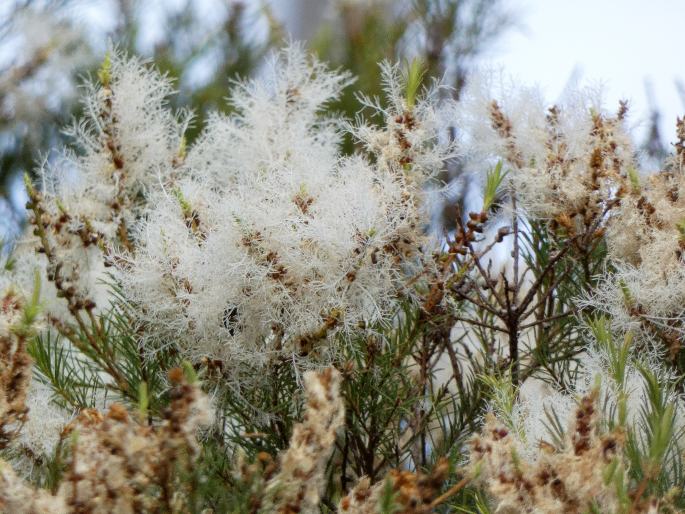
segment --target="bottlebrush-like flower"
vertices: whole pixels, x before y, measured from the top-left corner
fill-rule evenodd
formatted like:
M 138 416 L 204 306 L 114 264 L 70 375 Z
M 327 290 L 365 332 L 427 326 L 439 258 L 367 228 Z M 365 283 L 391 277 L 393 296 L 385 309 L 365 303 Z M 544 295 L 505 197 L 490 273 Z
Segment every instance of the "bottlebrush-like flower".
M 60 207 L 72 217 L 71 225 L 91 224 L 94 231 L 102 233 L 109 239 L 126 245 L 128 235 L 121 232 L 123 223 L 132 223 L 144 196 L 171 173 L 174 161 L 182 145 L 182 134 L 187 120 L 180 122 L 166 106 L 167 98 L 173 91 L 169 80 L 137 59 L 127 57 L 115 50 L 107 55 L 98 75 L 98 81 L 88 84 L 83 102 L 85 117 L 70 129 L 78 153 L 67 152 L 44 168 L 42 175 L 43 194 L 59 201 Z
M 680 350 L 684 333 L 682 304 L 685 299 L 685 270 L 684 266 L 685 236 L 685 179 L 681 165 L 681 153 L 678 144 L 666 170 L 646 175 L 633 168 L 620 191 L 620 202 L 612 211 L 607 223 L 606 238 L 610 257 L 616 269 L 602 278 L 597 288 L 587 293 L 580 303 L 585 307 L 595 309 L 610 315 L 613 328 L 626 332 L 630 330 L 648 340 L 659 340 L 667 346 L 673 356 Z M 678 132 L 685 134 L 683 121 L 678 122 Z
M 49 281 L 44 288 L 50 315 L 66 320 L 65 311 L 108 308 L 109 291 L 105 284 L 108 280 L 106 266 L 118 249 L 133 250 L 130 229 L 139 215 L 145 196 L 172 174 L 181 143 L 184 126 L 166 107 L 166 99 L 172 90 L 168 80 L 136 59 L 129 59 L 117 52 L 111 52 L 99 71 L 99 82 L 90 84 L 83 102 L 85 117 L 70 130 L 78 151 L 66 150 L 45 162 L 39 171 L 39 183 L 35 186 L 27 182 L 31 225 L 35 237 L 28 237 L 18 246 L 23 268 L 39 267 Z M 32 258 L 26 254 L 35 248 L 37 242 L 39 256 Z M 67 300 L 52 301 L 59 295 Z
M 421 208 L 424 181 L 438 169 L 451 148 L 437 145 L 437 97 L 432 94 L 410 106 L 400 100 L 396 73 L 388 71 L 392 107 L 388 129 L 378 131 L 362 124 L 352 131 L 367 143 L 374 161 L 362 155 L 344 156 L 339 149 L 344 121 L 337 117 L 324 117 L 319 113 L 351 81 L 347 75 L 327 70 L 321 63 L 307 58 L 303 50 L 295 45 L 275 56 L 259 79 L 237 85 L 232 98 L 235 114 L 213 117 L 197 145 L 189 150 L 184 177 L 155 197 L 134 238 L 140 243 L 134 255 L 126 258 L 121 275 L 127 293 L 161 342 L 173 335 L 191 355 L 259 362 L 274 355 L 302 356 L 317 350 L 324 354 L 335 350 L 324 343 L 334 332 L 390 319 L 399 297 L 415 295 L 415 284 L 431 265 L 431 242 L 422 231 L 427 220 Z
M 509 176 L 519 202 L 531 215 L 542 218 L 554 219 L 563 214 L 575 223 L 581 224 L 596 219 L 606 199 L 611 197 L 630 167 L 635 165 L 633 146 L 627 130 L 625 119 L 627 108 L 623 103 L 616 114 L 607 113 L 602 107 L 600 95 L 589 90 L 579 91 L 557 105 L 547 105 L 536 88 L 497 86 L 493 77 L 482 76 L 473 80 L 462 95 L 455 124 L 465 168 L 470 172 L 482 174 L 500 160 L 505 161 L 505 168 L 513 170 Z

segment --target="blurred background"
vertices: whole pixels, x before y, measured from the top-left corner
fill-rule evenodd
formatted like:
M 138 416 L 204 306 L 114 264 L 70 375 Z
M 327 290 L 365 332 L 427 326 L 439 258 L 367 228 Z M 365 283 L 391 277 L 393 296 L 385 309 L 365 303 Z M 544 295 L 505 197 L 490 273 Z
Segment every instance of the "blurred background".
M 676 117 L 685 111 L 685 74 L 678 52 L 685 2 L 678 0 L 577 0 L 573 2 L 552 0 L 0 0 L 0 239 L 10 239 L 21 231 L 25 200 L 20 178 L 67 141 L 59 129 L 79 115 L 78 85 L 96 70 L 110 44 L 148 58 L 174 78 L 180 92 L 171 99 L 174 106 L 188 106 L 198 114 L 188 138 L 193 139 L 202 127 L 204 115 L 213 110 L 229 112 L 227 97 L 231 80 L 256 74 L 266 53 L 288 40 L 302 40 L 323 59 L 353 72 L 358 78 L 356 89 L 375 96 L 380 89 L 378 61 L 422 58 L 431 77 L 442 78 L 457 96 L 476 68 L 500 68 L 523 85 L 539 84 L 551 102 L 579 84 L 601 87 L 610 106 L 625 98 L 632 104 L 632 119 L 645 162 L 656 169 L 668 150 Z M 361 108 L 350 92 L 332 108 L 352 116 Z

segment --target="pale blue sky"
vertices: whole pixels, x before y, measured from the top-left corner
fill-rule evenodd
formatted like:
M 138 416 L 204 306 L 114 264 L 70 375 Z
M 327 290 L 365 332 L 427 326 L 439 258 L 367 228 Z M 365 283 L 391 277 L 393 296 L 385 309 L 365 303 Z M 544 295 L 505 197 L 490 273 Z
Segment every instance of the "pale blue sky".
M 647 115 L 648 105 L 645 89 L 645 79 L 651 83 L 657 105 L 663 114 L 660 124 L 663 136 L 668 142 L 673 139 L 675 116 L 685 114 L 684 99 L 679 96 L 675 83 L 676 79 L 685 80 L 685 61 L 681 55 L 685 37 L 685 0 L 512 0 L 516 6 L 520 6 L 520 29 L 509 32 L 492 48 L 486 61 L 492 65 L 499 66 L 525 84 L 538 83 L 552 101 L 560 95 L 572 74 L 580 79 L 580 84 L 603 85 L 608 103 L 616 104 L 619 99 L 627 99 L 633 104 L 632 121 L 637 123 Z

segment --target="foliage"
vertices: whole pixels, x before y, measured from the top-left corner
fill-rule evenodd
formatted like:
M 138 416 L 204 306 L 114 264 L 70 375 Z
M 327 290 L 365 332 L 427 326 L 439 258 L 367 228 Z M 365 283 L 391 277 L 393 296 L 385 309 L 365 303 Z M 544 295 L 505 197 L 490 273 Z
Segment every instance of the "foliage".
M 609 113 L 597 98 L 582 92 L 565 104 L 546 106 L 535 89 L 501 93 L 488 76 L 475 77 L 455 94 L 434 78 L 460 40 L 454 29 L 464 22 L 486 40 L 492 29 L 483 19 L 467 24 L 460 2 L 419 2 L 385 20 L 388 4 L 340 2 L 343 19 L 396 26 L 384 42 L 330 46 L 319 40 L 318 53 L 360 72 L 358 83 L 295 43 L 271 54 L 253 78 L 231 83 L 227 103 L 201 87 L 172 101 L 173 83 L 153 66 L 111 47 L 84 91 L 83 114 L 70 130 L 73 146 L 53 152 L 33 177 L 25 176 L 29 230 L 0 259 L 0 508 L 13 512 L 427 513 L 432 512 L 681 512 L 685 507 L 683 484 L 685 430 L 683 221 L 685 217 L 685 121 L 677 122 L 677 143 L 663 171 L 640 170 L 627 124 L 627 105 Z M 440 177 L 453 165 L 472 171 L 473 198 L 456 204 L 453 233 L 431 226 L 431 188 L 441 189 Z M 376 63 L 388 47 L 395 53 L 415 24 L 431 26 L 421 58 Z M 238 50 L 225 66 L 252 66 L 272 42 Z M 188 111 L 194 102 L 223 111 L 199 117 L 193 129 Z M 365 112 L 351 120 L 350 105 Z M 473 2 L 476 13 L 490 2 Z M 233 25 L 228 37 L 241 38 Z

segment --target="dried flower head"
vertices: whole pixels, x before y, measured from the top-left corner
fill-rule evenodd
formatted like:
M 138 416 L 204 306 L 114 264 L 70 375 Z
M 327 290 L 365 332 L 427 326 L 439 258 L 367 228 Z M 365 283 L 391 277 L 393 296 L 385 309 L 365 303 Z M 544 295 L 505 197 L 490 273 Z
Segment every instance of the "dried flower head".
M 398 514 L 427 514 L 435 511 L 436 507 L 463 487 L 464 482 L 460 482 L 442 495 L 439 495 L 449 473 L 449 465 L 446 459 L 440 459 L 429 473 L 391 470 L 383 481 L 371 486 L 367 477 L 362 478 L 352 490 L 339 502 L 338 509 L 339 514 L 374 514 L 378 512 L 394 512 Z
M 35 489 L 21 478 L 17 476 L 10 465 L 4 461 L 0 461 L 0 508 L 4 512 L 10 512 L 18 514 L 62 514 L 70 512 L 63 498 L 50 494 L 47 490 L 41 489 Z
M 325 483 L 325 473 L 326 465 L 334 446 L 337 432 L 344 422 L 344 406 L 339 392 L 340 374 L 333 368 L 328 368 L 321 373 L 307 372 L 304 377 L 307 399 L 305 415 L 303 422 L 295 426 L 288 449 L 279 457 L 280 470 L 266 485 L 264 510 L 281 514 L 309 513 L 318 510 L 320 496 Z
M 27 351 L 27 343 L 34 333 L 34 325 L 38 312 L 38 299 L 40 294 L 38 290 L 28 299 L 11 286 L 4 288 L 0 281 L 0 448 L 5 448 L 18 434 L 28 415 L 27 396 L 31 379 L 31 371 L 32 361 Z M 39 282 L 35 281 L 37 290 Z
M 492 415 L 487 416 L 483 431 L 471 441 L 471 465 L 478 475 L 478 480 L 493 498 L 497 506 L 497 512 L 505 513 L 526 512 L 578 512 L 601 506 L 602 512 L 614 512 L 619 503 L 613 484 L 607 484 L 605 479 L 606 471 L 621 448 L 623 441 L 621 434 L 612 432 L 600 433 L 597 428 L 596 411 L 596 399 L 593 395 L 582 398 L 575 412 L 575 425 L 566 437 L 561 448 L 556 448 L 549 444 L 542 445 L 536 460 L 531 462 L 521 457 L 521 449 L 514 434 Z
M 67 467 L 57 493 L 53 496 L 40 489 L 34 489 L 18 480 L 9 470 L 3 468 L 3 482 L 0 486 L 0 501 L 3 506 L 18 505 L 16 512 L 31 514 L 41 512 L 57 513 L 78 512 L 109 513 L 149 512 L 161 509 L 167 512 L 187 512 L 181 491 L 177 490 L 179 473 L 190 468 L 198 454 L 196 436 L 197 430 L 211 422 L 212 416 L 207 404 L 207 398 L 197 384 L 188 384 L 180 370 L 171 370 L 170 379 L 175 386 L 171 393 L 171 403 L 162 423 L 158 426 L 143 424 L 119 404 L 112 404 L 106 414 L 93 410 L 84 410 L 65 430 L 62 436 L 71 441 L 71 452 L 67 460 Z

